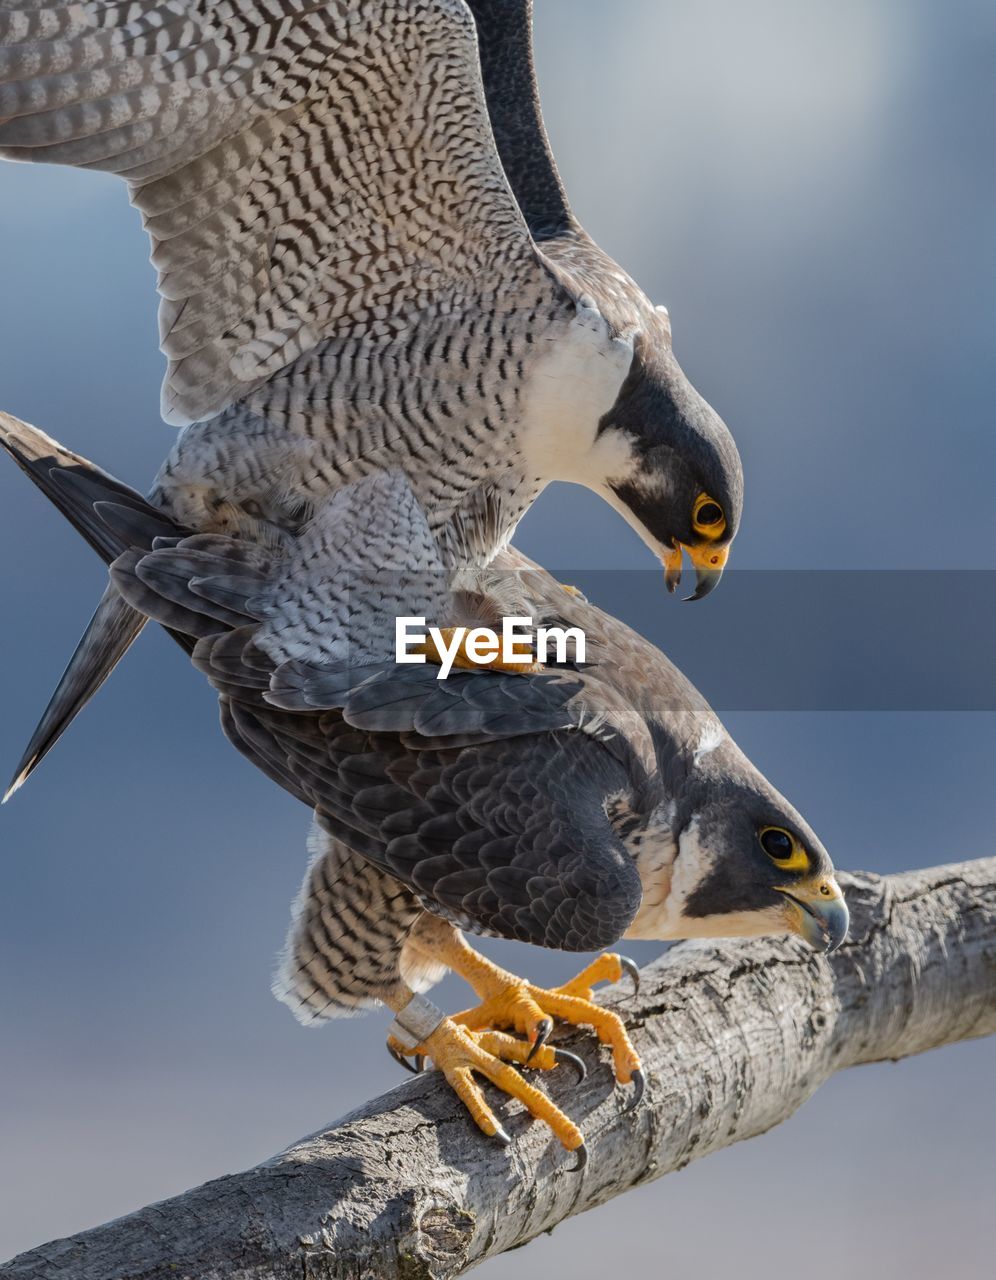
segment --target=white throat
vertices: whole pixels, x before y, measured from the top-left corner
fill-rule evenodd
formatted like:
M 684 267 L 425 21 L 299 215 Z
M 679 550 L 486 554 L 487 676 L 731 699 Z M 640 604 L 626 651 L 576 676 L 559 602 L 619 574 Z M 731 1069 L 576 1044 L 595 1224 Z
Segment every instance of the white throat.
M 597 430 L 602 419 L 614 406 L 632 365 L 633 336 L 615 337 L 593 303 L 583 298 L 569 324 L 552 340 L 530 370 L 523 395 L 523 415 L 520 425 L 521 446 L 528 474 L 547 483 L 554 480 L 576 482 L 601 491 L 607 477 L 625 477 L 634 467 L 632 446 L 620 432 L 607 432 L 600 438 Z

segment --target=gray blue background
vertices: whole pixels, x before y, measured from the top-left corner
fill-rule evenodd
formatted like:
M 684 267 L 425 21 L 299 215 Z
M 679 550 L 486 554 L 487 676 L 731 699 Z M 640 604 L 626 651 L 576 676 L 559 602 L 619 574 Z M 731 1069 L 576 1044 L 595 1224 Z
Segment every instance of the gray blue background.
M 996 569 L 994 338 L 996 15 L 985 0 L 694 0 L 538 0 L 538 57 L 549 129 L 576 208 L 591 232 L 671 311 L 678 358 L 734 429 L 746 463 L 748 503 L 734 561 L 746 569 Z M 163 635 L 148 633 L 31 785 L 0 813 L 0 1257 L 73 1231 L 260 1159 L 396 1082 L 380 1016 L 306 1032 L 269 995 L 267 982 L 304 866 L 307 814 L 223 743 L 211 694 Z M 994 1186 L 993 1044 L 977 1043 L 838 1077 L 780 1130 L 637 1191 L 482 1269 L 490 1277 L 650 1275 L 834 1277 L 973 1280 L 988 1273 Z M 119 185 L 102 176 L 14 166 L 0 170 L 0 402 L 142 488 L 172 438 L 159 421 L 155 307 L 144 237 Z M 994 719 L 990 712 L 757 710 L 726 715 L 739 743 L 812 821 L 840 865 L 886 871 L 993 853 Z M 4 611 L 0 633 L 0 761 L 11 770 L 102 584 L 101 566 L 10 465 L 0 469 L 0 518 Z M 548 565 L 581 570 L 649 568 L 645 551 L 615 515 L 583 491 L 560 486 L 547 493 L 521 528 L 518 544 Z M 640 572 L 630 592 L 613 573 L 612 606 L 676 653 L 712 618 L 711 661 L 694 672 L 707 695 L 739 661 L 742 625 L 726 593 L 684 610 Z M 805 650 L 817 632 L 802 608 L 774 603 L 750 624 Z M 505 947 L 503 954 L 535 977 L 567 976 L 571 959 Z M 796 705 L 837 706 L 832 663 Z M 923 591 L 923 621 L 935 626 L 945 598 Z M 976 625 L 969 608 L 946 619 L 954 639 Z M 467 1000 L 454 982 L 441 991 L 451 1009 Z

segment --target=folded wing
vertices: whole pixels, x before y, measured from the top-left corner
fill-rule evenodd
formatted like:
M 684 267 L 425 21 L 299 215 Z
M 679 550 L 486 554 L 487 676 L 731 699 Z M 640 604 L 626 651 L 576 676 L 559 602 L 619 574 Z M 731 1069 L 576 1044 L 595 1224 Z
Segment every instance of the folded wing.
M 158 540 L 151 552 L 132 547 L 111 568 L 114 582 L 130 605 L 195 639 L 194 661 L 220 692 L 223 727 L 230 740 L 268 776 L 311 807 L 324 827 L 414 893 L 425 907 L 466 928 L 562 949 L 591 950 L 610 944 L 623 935 L 643 896 L 638 872 L 609 817 L 609 801 L 625 794 L 633 801 L 647 779 L 611 724 L 588 733 L 583 675 L 570 671 L 524 676 L 463 670 L 439 682 L 432 667 L 398 667 L 392 662 L 327 662 L 317 626 L 312 656 L 285 657 L 277 615 L 267 608 L 267 582 L 280 578 L 279 610 L 289 596 L 285 564 L 267 564 L 257 549 L 218 535 Z

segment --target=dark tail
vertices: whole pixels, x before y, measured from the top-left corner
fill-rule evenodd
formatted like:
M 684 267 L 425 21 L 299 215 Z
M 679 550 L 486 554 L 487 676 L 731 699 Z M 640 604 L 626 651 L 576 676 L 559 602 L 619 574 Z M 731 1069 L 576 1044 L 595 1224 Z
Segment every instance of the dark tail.
M 108 565 L 130 546 L 149 547 L 156 536 L 174 537 L 184 532 L 136 491 L 118 481 L 81 456 L 71 452 L 34 427 L 0 411 L 0 445 Z M 27 779 L 115 667 L 146 624 L 147 618 L 124 601 L 113 585 L 109 584 L 20 762 L 3 800 L 7 800 Z

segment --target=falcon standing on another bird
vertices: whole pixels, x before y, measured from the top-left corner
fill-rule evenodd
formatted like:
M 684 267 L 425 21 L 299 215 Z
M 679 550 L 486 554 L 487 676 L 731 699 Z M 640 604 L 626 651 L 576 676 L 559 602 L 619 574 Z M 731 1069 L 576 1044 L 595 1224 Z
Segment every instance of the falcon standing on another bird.
M 530 0 L 264 0 L 131 2 L 0 0 L 0 156 L 105 170 L 123 176 L 150 237 L 160 296 L 160 335 L 168 366 L 161 403 L 165 420 L 184 428 L 159 473 L 149 500 L 185 528 L 287 547 L 323 513 L 340 488 L 374 472 L 400 470 L 407 478 L 447 566 L 485 565 L 509 540 L 519 519 L 550 480 L 576 481 L 610 501 L 666 566 L 667 585 L 677 586 L 684 548 L 698 569 L 696 599 L 716 586 L 740 520 L 743 475 L 728 428 L 686 380 L 673 355 L 668 317 L 587 237 L 570 211 L 547 143 L 533 75 Z M 18 769 L 15 786 L 24 780 L 137 635 L 145 620 L 111 589 L 105 596 Z
M 330 502 L 330 523 L 290 549 L 184 530 L 137 494 L 27 425 L 0 414 L 0 442 L 102 556 L 129 605 L 169 629 L 218 691 L 225 734 L 256 766 L 315 811 L 314 858 L 299 899 L 276 990 L 304 1022 L 316 1022 L 382 1002 L 396 1012 L 390 1047 L 398 1055 L 427 1055 L 442 1070 L 484 1133 L 509 1140 L 474 1077 L 487 1078 L 551 1127 L 565 1147 L 585 1155 L 581 1130 L 512 1064 L 553 1068 L 558 1053 L 546 1044 L 555 1019 L 591 1026 L 612 1050 L 617 1079 L 643 1093 L 640 1059 L 619 1017 L 592 1002 L 593 984 L 622 975 L 621 957 L 603 954 L 565 987 L 545 991 L 494 965 L 467 946 L 462 928 L 567 951 L 600 950 L 623 937 L 657 939 L 797 933 L 819 951 L 831 950 L 845 938 L 848 916 L 828 855 L 808 825 L 738 750 L 701 696 L 653 646 L 508 548 L 457 592 L 404 474 L 383 472 L 340 490 Z M 395 589 L 442 625 L 459 612 L 482 619 L 505 614 L 508 590 L 517 591 L 537 625 L 581 627 L 587 638 L 587 666 L 523 676 L 460 670 L 441 681 L 432 667 L 399 665 L 386 655 L 380 614 Z M 376 545 L 378 512 L 389 508 L 408 555 L 353 581 L 355 626 L 348 649 L 330 622 L 343 594 L 314 548 L 341 534 L 354 546 Z M 481 1003 L 449 1019 L 421 994 L 448 967 L 468 980 Z

